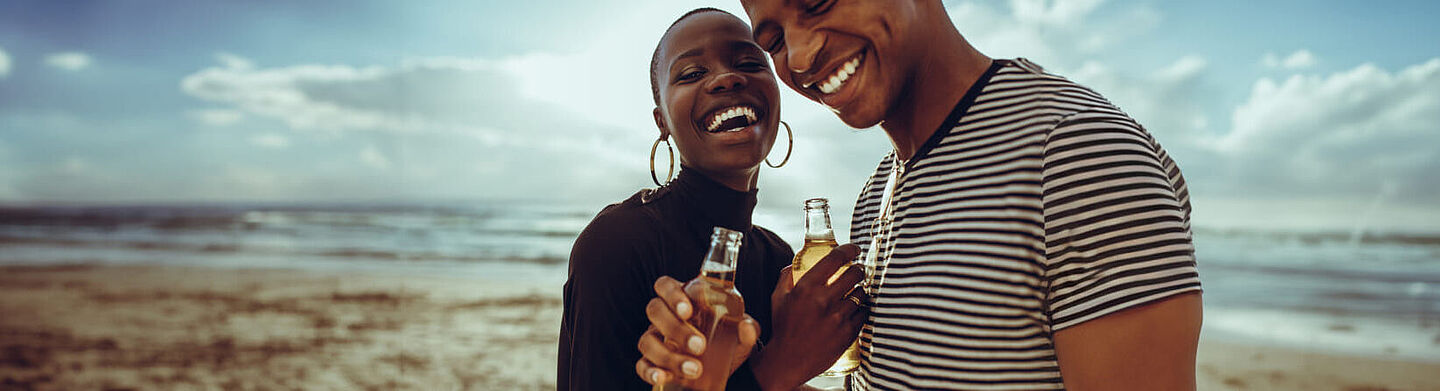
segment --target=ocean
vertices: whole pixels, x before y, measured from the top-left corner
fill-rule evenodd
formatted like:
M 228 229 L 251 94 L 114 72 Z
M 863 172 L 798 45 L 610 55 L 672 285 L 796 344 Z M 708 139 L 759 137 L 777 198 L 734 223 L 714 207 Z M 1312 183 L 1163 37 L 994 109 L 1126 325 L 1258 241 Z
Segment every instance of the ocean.
M 531 279 L 553 283 L 557 290 L 564 280 L 570 245 L 600 206 L 516 201 L 476 203 L 303 204 L 243 203 L 178 205 L 0 207 L 0 265 L 108 264 L 175 265 L 238 268 L 285 268 L 472 276 L 478 279 Z M 1206 309 L 1204 338 L 1220 338 L 1440 362 L 1440 235 L 1207 229 L 1202 226 L 1194 231 Z M 799 244 L 802 214 L 796 210 L 757 210 L 756 221 Z

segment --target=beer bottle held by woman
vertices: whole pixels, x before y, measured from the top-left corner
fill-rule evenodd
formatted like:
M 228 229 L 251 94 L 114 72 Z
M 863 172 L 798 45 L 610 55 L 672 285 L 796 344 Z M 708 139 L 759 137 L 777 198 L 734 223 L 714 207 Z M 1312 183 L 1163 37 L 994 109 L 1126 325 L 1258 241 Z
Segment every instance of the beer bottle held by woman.
M 695 314 L 687 321 L 704 335 L 707 345 L 700 358 L 703 370 L 697 379 L 673 379 L 669 382 L 655 385 L 654 390 L 724 390 L 729 376 L 726 370 L 732 367 L 730 360 L 738 342 L 738 326 L 744 319 L 744 300 L 734 285 L 735 272 L 743 233 L 715 226 L 710 246 L 702 265 L 700 275 L 685 284 L 684 291 L 694 305 Z

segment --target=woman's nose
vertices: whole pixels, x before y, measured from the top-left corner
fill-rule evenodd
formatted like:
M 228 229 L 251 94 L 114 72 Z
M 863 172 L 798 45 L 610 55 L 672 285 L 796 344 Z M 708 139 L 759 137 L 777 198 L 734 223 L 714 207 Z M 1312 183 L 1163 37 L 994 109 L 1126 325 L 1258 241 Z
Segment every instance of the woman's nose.
M 717 75 L 711 81 L 707 89 L 710 93 L 715 93 L 731 91 L 743 88 L 748 84 L 747 78 L 736 72 L 729 72 Z

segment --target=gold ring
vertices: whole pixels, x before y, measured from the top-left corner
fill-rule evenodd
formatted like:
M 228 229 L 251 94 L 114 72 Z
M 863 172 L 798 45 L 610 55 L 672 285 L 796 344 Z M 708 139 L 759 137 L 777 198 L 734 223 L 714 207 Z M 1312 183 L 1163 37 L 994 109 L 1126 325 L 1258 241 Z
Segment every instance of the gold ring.
M 866 307 L 862 302 L 860 298 L 853 295 L 848 295 L 847 298 L 853 303 L 858 306 L 862 308 Z

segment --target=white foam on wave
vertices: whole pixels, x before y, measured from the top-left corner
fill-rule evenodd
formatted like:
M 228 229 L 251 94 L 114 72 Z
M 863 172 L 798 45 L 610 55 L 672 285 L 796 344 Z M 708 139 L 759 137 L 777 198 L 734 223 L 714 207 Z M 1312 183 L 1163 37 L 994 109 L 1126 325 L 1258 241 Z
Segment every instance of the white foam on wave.
M 1220 308 L 1206 307 L 1201 340 L 1210 340 L 1273 345 L 1291 348 L 1440 363 L 1440 314 L 1431 308 L 1424 314 L 1419 307 L 1416 314 L 1405 319 L 1284 310 Z

